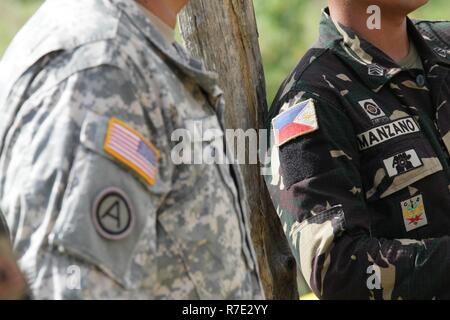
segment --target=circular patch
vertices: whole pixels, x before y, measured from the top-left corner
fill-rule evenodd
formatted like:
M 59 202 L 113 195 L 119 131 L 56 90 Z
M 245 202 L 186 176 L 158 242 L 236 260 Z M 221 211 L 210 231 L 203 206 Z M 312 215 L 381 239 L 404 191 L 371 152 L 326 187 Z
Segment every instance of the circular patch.
M 424 75 L 420 74 L 419 74 L 416 79 L 416 82 L 419 87 L 424 87 L 426 83 L 426 81 Z
M 377 106 L 370 102 L 366 102 L 364 106 L 365 110 L 370 114 L 373 116 L 377 116 L 381 115 L 381 109 Z
M 95 200 L 92 215 L 94 225 L 98 233 L 103 237 L 109 240 L 120 240 L 126 238 L 130 233 L 134 225 L 134 212 L 128 197 L 120 190 L 116 188 L 108 188 L 99 195 Z

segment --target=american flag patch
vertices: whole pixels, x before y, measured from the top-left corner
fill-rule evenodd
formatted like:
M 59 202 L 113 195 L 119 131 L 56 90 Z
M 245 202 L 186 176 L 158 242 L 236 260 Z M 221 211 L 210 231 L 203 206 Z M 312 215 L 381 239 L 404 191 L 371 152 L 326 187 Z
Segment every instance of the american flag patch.
M 159 151 L 138 132 L 116 118 L 110 118 L 108 129 L 104 146 L 104 150 L 110 155 L 117 159 L 140 175 L 149 185 L 154 185 L 157 174 L 160 155 Z

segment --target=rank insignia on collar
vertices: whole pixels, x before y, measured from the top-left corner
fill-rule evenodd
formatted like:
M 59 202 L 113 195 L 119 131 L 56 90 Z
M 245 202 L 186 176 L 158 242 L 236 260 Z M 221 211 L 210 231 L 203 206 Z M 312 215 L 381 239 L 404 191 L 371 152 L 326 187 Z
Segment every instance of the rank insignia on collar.
M 371 76 L 375 76 L 382 77 L 384 76 L 386 71 L 385 70 L 383 67 L 377 64 L 370 64 L 368 67 L 368 74 Z
M 422 195 L 419 195 L 405 201 L 401 202 L 402 213 L 405 226 L 407 232 L 409 232 L 419 228 L 427 225 L 428 223 L 427 219 Z
M 294 139 L 313 132 L 319 129 L 314 102 L 312 99 L 304 101 L 288 109 L 272 120 L 272 124 L 274 132 L 276 145 L 281 146 Z

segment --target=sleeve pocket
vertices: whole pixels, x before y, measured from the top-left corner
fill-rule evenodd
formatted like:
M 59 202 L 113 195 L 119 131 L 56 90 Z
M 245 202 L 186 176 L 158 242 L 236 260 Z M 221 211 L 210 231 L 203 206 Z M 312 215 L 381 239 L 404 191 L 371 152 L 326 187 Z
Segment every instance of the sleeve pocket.
M 335 240 L 340 237 L 345 230 L 345 217 L 343 207 L 339 205 L 331 208 L 310 218 L 299 224 L 293 226 L 291 233 L 293 237 L 297 250 L 299 250 L 300 264 L 300 268 L 303 275 L 310 287 L 314 275 L 316 275 L 316 263 L 321 259 L 325 260 L 330 253 L 332 247 Z
M 146 264 L 146 274 L 153 271 L 148 269 L 156 266 L 149 260 L 154 259 L 156 248 L 156 211 L 162 198 L 160 195 L 163 190 L 157 183 L 154 188 L 149 188 L 126 168 L 107 156 L 103 150 L 103 143 L 107 129 L 108 119 L 94 114 L 89 114 L 82 125 L 80 137 L 80 146 L 77 151 L 70 175 L 67 189 L 65 193 L 60 212 L 49 238 L 50 244 L 63 249 L 64 253 L 74 256 L 95 266 L 121 285 L 127 288 L 133 287 L 144 273 L 138 270 L 145 267 L 141 265 L 133 265 L 137 252 L 144 252 L 148 258 Z
M 421 139 L 408 140 L 389 146 L 391 153 L 387 154 L 384 150 L 372 160 L 363 165 L 364 179 L 367 184 L 363 187 L 366 191 L 366 199 L 370 202 L 377 201 L 388 197 L 419 181 L 442 171 L 443 167 L 440 161 L 429 144 Z M 396 161 L 399 161 L 398 167 L 395 167 Z M 400 166 L 402 170 L 398 169 Z

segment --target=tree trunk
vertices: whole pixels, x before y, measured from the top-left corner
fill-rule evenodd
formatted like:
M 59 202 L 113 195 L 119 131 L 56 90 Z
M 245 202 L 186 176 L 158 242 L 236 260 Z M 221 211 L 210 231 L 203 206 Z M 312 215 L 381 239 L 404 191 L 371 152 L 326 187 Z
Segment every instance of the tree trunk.
M 180 19 L 182 35 L 190 52 L 196 57 L 203 59 L 208 69 L 218 72 L 220 79 L 219 83 L 224 92 L 227 105 L 226 117 L 226 127 L 246 130 L 264 128 L 264 120 L 267 114 L 267 105 L 264 75 L 258 41 L 258 35 L 252 0 L 191 0 Z M 250 214 L 251 234 L 254 243 L 264 290 L 268 299 L 298 299 L 295 261 L 290 251 L 279 220 L 271 202 L 258 165 L 241 165 L 248 197 L 247 201 Z

